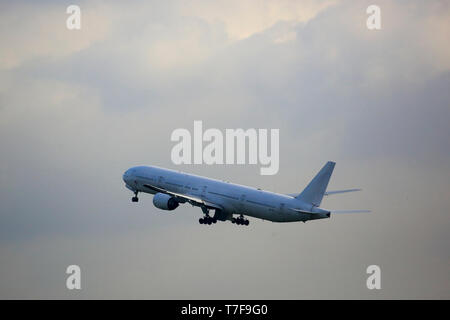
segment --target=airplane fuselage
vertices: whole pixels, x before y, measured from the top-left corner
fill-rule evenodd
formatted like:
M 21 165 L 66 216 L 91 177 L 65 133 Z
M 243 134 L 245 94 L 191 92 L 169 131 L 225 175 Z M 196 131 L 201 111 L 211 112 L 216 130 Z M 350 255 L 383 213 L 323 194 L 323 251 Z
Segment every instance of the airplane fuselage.
M 124 173 L 123 179 L 129 189 L 136 193 L 141 192 L 157 195 L 162 190 L 168 194 L 175 194 L 177 199 L 183 199 L 184 195 L 188 201 L 181 201 L 180 203 L 189 202 L 196 206 L 198 202 L 189 201 L 189 199 L 200 199 L 204 202 L 206 207 L 210 204 L 214 204 L 216 211 L 220 213 L 219 220 L 231 220 L 234 215 L 244 215 L 275 222 L 288 222 L 321 219 L 330 217 L 330 212 L 290 196 L 209 178 L 153 166 L 140 166 L 131 168 Z M 312 212 L 303 214 L 301 211 Z

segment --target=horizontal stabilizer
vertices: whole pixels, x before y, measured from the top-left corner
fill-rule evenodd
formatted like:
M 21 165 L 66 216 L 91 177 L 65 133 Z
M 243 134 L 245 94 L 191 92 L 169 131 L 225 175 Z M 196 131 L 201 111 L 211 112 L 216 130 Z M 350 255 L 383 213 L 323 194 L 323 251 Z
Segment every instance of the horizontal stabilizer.
M 350 189 L 340 190 L 326 191 L 324 194 L 324 196 L 327 196 L 337 194 L 353 192 L 362 191 L 362 189 L 358 189 L 360 188 L 356 189 Z M 285 194 L 287 195 L 294 198 L 298 196 L 300 194 L 296 193 L 288 193 L 290 194 Z
M 339 214 L 356 213 L 369 213 L 372 211 L 370 210 L 335 210 L 331 211 L 331 214 Z
M 304 210 L 300 209 L 292 208 L 290 209 L 292 210 L 299 213 L 306 214 L 314 214 L 314 212 Z
M 343 190 L 338 190 L 330 191 L 326 191 L 324 195 L 326 196 L 336 194 L 345 193 L 361 191 L 363 189 L 347 189 Z
M 311 211 L 295 208 L 289 208 L 292 210 L 298 213 L 305 214 L 312 214 L 310 215 L 319 214 L 330 214 L 330 211 L 321 208 L 315 207 L 313 207 Z

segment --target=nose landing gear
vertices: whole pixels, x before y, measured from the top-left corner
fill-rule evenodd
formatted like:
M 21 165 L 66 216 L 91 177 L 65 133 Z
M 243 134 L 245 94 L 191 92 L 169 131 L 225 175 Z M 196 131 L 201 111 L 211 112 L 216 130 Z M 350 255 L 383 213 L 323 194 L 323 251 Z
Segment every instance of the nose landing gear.
M 132 202 L 138 202 L 138 200 L 139 200 L 137 196 L 138 194 L 138 193 L 136 190 L 134 193 L 134 197 L 132 197 Z
M 241 216 L 237 218 L 232 218 L 232 223 L 235 224 L 240 225 L 244 225 L 248 226 L 249 224 L 249 220 L 245 219 L 243 215 L 239 215 Z

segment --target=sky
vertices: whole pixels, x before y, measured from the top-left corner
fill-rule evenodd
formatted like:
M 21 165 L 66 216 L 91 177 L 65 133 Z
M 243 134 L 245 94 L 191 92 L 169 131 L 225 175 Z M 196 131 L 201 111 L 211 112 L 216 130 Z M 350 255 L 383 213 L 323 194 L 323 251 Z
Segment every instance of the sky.
M 0 299 L 112 299 L 450 299 L 449 252 L 450 168 L 450 4 L 446 1 L 268 1 L 260 0 L 176 1 L 0 1 Z M 134 165 L 156 165 L 284 193 L 300 192 L 328 159 L 337 163 L 328 189 L 363 188 L 361 192 L 327 197 L 321 205 L 329 209 L 371 209 L 369 214 L 342 215 L 305 223 L 272 223 L 251 218 L 248 228 L 226 222 L 207 227 L 197 223 L 202 211 L 184 204 L 171 213 L 154 208 L 151 195 L 141 195 L 139 204 L 131 203 L 132 193 L 123 186 L 122 173 Z M 280 130 L 280 169 L 276 175 L 260 176 L 260 165 L 174 165 L 171 160 L 171 133 L 179 127 L 192 131 L 194 120 L 203 120 L 203 128 L 260 128 Z M 81 8 L 81 30 L 66 29 L 66 7 L 75 3 Z M 81 266 L 81 290 L 66 289 L 66 267 L 73 264 Z M 381 8 L 381 30 L 368 30 L 366 8 L 373 3 Z M 367 290 L 367 266 L 378 265 L 381 270 L 381 290 Z

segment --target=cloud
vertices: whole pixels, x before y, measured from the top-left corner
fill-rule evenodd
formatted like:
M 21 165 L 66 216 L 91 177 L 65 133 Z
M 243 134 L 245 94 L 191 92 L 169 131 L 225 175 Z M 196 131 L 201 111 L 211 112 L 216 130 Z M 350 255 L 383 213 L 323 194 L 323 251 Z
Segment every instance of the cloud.
M 336 3 L 336 1 L 301 1 L 286 0 L 274 2 L 266 1 L 253 1 L 249 0 L 241 1 L 234 0 L 230 1 L 219 1 L 212 3 L 201 1 L 195 1 L 187 3 L 181 3 L 180 14 L 190 16 L 197 17 L 206 21 L 211 24 L 222 24 L 230 38 L 234 40 L 241 40 L 266 30 L 275 24 L 280 21 L 288 21 L 297 23 L 302 22 L 306 22 L 315 17 L 317 13 Z
M 39 6 L 28 3 L 1 5 L 0 80 L 0 147 L 3 155 L 0 170 L 0 253 L 2 260 L 0 279 L 1 297 L 73 297 L 63 288 L 66 265 L 79 262 L 87 277 L 80 297 L 151 298 L 247 298 L 440 298 L 448 296 L 448 250 L 442 244 L 448 242 L 449 137 L 449 47 L 443 31 L 448 25 L 448 6 L 439 2 L 378 3 L 382 9 L 382 31 L 368 31 L 365 26 L 367 2 L 248 2 L 244 1 L 210 2 L 82 2 L 82 32 L 65 30 L 65 7 L 51 0 Z M 227 223 L 206 230 L 196 223 L 201 211 L 185 206 L 170 215 L 153 208 L 150 197 L 143 197 L 138 206 L 132 206 L 121 179 L 123 170 L 137 164 L 154 164 L 287 193 L 299 192 L 326 160 L 338 161 L 330 188 L 363 187 L 363 193 L 326 199 L 324 206 L 337 209 L 370 208 L 372 215 L 339 216 L 326 221 L 303 224 L 275 224 L 253 220 L 246 233 Z M 271 177 L 259 177 L 259 166 L 173 166 L 170 161 L 170 133 L 177 128 L 193 129 L 193 120 L 203 120 L 204 128 L 280 128 L 280 173 Z M 382 289 L 378 296 L 364 289 L 367 264 L 379 263 L 383 272 Z
M 66 28 L 66 20 L 69 16 L 66 12 L 66 7 L 60 4 L 43 2 L 38 5 L 25 2 L 2 4 L 0 16 L 0 35 L 2 39 L 0 55 L 0 70 L 15 68 L 32 59 L 43 57 L 55 59 L 66 57 L 84 49 L 103 38 L 108 31 L 110 22 L 99 14 L 97 5 L 90 6 L 90 10 L 82 11 L 82 28 L 78 31 L 71 31 Z

